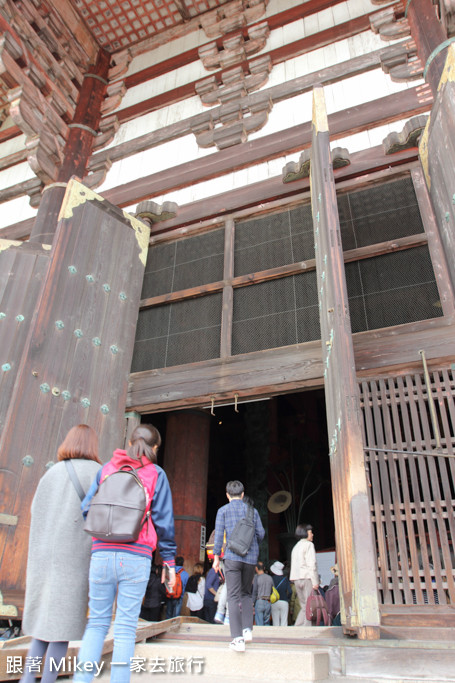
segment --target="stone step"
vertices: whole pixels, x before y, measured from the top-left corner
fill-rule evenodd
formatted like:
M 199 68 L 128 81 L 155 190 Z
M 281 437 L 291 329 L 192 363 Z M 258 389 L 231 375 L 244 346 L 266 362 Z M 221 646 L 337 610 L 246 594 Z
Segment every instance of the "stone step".
M 229 627 L 195 623 L 188 624 L 182 623 L 178 631 L 158 636 L 154 641 L 137 645 L 136 653 L 163 652 L 163 658 L 196 656 L 203 657 L 209 681 L 213 673 L 225 683 L 230 683 L 228 677 L 233 675 L 241 681 L 249 677 L 252 681 L 259 679 L 264 683 L 268 680 L 313 681 L 323 681 L 327 679 L 342 682 L 348 681 L 390 683 L 433 683 L 440 682 L 453 683 L 455 666 L 455 644 L 452 639 L 441 642 L 426 640 L 399 640 L 390 636 L 377 641 L 362 641 L 355 638 L 345 638 L 340 627 L 253 627 L 253 642 L 248 644 L 246 654 L 229 651 L 227 647 L 230 640 Z M 143 654 L 146 658 L 155 655 Z
M 234 652 L 228 648 L 229 638 L 224 642 L 194 641 L 157 639 L 152 643 L 143 643 L 136 646 L 135 657 L 144 658 L 148 665 L 152 661 L 163 661 L 169 670 L 179 659 L 185 669 L 191 664 L 193 669 L 201 670 L 207 680 L 212 681 L 234 674 L 240 680 L 263 680 L 265 676 L 275 681 L 321 681 L 329 677 L 329 653 L 323 649 L 303 648 L 297 645 L 280 645 L 256 643 L 247 643 L 245 653 Z
M 247 644 L 245 653 L 230 652 L 228 645 L 231 639 L 228 627 L 211 625 L 201 622 L 176 622 L 172 630 L 161 634 L 156 624 L 152 639 L 150 635 L 151 625 L 140 628 L 137 633 L 143 632 L 144 638 L 137 642 L 131 683 L 144 683 L 152 673 L 155 683 L 178 681 L 185 683 L 192 681 L 230 683 L 244 683 L 247 679 L 264 683 L 296 682 L 333 683 L 453 683 L 455 667 L 455 644 L 452 639 L 443 641 L 396 639 L 390 633 L 386 638 L 376 641 L 363 641 L 343 636 L 341 627 L 253 627 L 253 642 Z M 110 654 L 105 658 L 102 674 L 96 679 L 97 683 L 108 683 L 110 674 Z

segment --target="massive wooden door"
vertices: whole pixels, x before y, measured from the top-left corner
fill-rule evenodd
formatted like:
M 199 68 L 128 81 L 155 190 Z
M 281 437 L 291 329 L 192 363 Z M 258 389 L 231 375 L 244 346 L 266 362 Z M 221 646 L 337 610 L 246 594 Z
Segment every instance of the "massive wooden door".
M 80 422 L 93 426 L 99 435 L 101 459 L 107 460 L 115 447 L 123 444 L 124 412 L 144 268 L 150 231 L 147 225 L 107 202 L 77 181 L 70 181 L 62 204 L 52 249 L 43 251 L 38 245 L 11 248 L 3 253 L 2 261 L 15 269 L 6 286 L 0 285 L 2 311 L 0 343 L 6 341 L 1 380 L 6 385 L 7 401 L 0 403 L 1 434 L 0 447 L 0 615 L 18 616 L 25 582 L 30 503 L 38 481 L 55 458 L 57 449 L 69 429 Z M 36 261 L 28 262 L 35 251 Z
M 381 604 L 382 623 L 413 625 L 435 623 L 446 626 L 455 624 L 453 609 L 447 606 L 455 604 L 455 569 L 453 540 L 455 536 L 455 378 L 453 368 L 445 367 L 425 374 L 415 374 L 361 382 L 361 400 L 372 519 L 376 541 L 378 561 L 378 586 Z

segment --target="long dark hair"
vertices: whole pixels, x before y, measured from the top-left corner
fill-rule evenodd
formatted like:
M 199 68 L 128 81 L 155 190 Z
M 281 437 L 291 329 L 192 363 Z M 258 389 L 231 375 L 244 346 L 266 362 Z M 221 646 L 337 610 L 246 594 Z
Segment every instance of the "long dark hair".
M 161 444 L 161 437 L 159 431 L 152 425 L 142 424 L 134 429 L 130 441 L 130 445 L 127 451 L 127 455 L 134 459 L 140 460 L 142 456 L 145 456 L 150 462 L 155 463 L 157 462 L 157 455 L 155 446 L 159 447 Z

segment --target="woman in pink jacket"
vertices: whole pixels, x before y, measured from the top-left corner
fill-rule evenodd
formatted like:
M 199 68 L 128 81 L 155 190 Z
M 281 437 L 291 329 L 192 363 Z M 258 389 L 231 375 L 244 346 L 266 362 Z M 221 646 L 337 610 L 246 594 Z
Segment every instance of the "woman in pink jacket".
M 163 562 L 170 574 L 169 584 L 172 589 L 175 584 L 175 561 L 174 520 L 171 490 L 164 470 L 156 464 L 158 449 L 161 443 L 160 434 L 154 426 L 142 424 L 133 431 L 128 451 L 117 449 L 109 462 L 105 464 L 98 474 L 81 506 L 84 514 L 88 510 L 90 503 L 100 484 L 106 477 L 126 465 L 134 467 L 147 492 L 147 509 L 151 510 L 150 522 L 143 525 L 136 542 L 112 542 L 93 538 L 89 580 L 89 619 L 78 656 L 78 668 L 73 680 L 78 683 L 89 683 L 98 672 L 104 639 L 111 624 L 114 601 L 117 600 L 114 627 L 114 644 L 110 679 L 111 683 L 129 683 L 131 661 L 134 654 L 136 629 L 142 602 L 150 575 L 152 553 L 158 545 Z

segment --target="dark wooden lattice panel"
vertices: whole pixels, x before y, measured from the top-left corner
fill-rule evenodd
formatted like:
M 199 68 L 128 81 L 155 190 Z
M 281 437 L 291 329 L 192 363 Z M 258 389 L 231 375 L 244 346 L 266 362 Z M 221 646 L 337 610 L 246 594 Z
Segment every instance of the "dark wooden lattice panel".
M 366 465 L 369 476 L 372 517 L 378 556 L 378 587 L 383 605 L 440 605 L 453 604 L 455 597 L 455 571 L 453 542 L 455 530 L 455 379 L 453 369 L 444 368 L 431 373 L 430 391 L 435 404 L 436 422 L 431 421 L 428 391 L 423 376 L 418 375 L 361 382 L 361 402 L 364 418 L 364 435 L 366 446 Z

